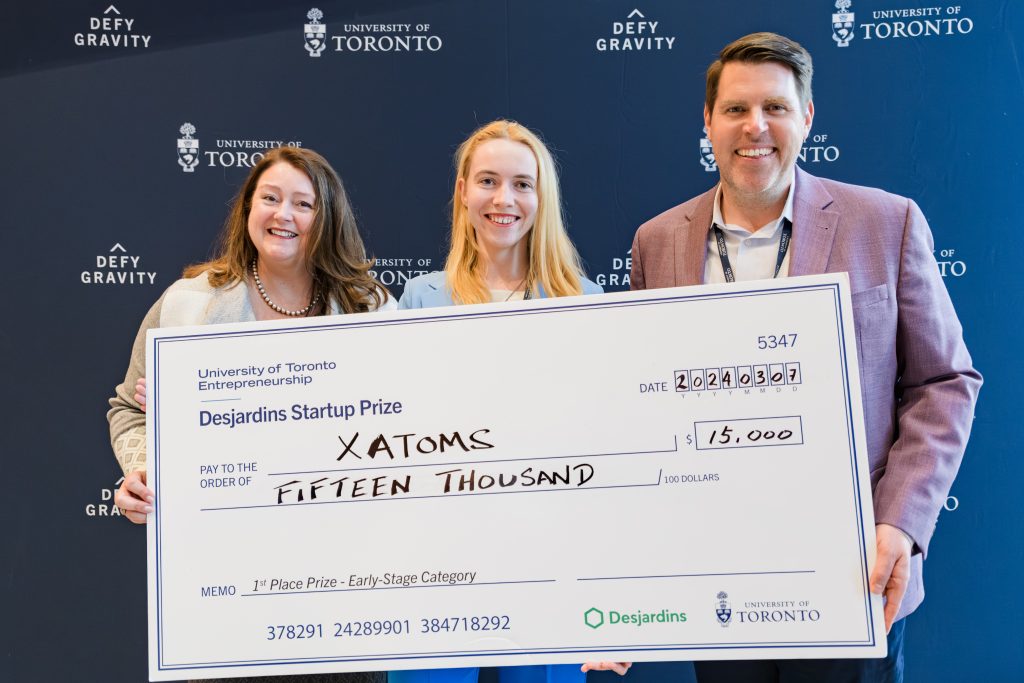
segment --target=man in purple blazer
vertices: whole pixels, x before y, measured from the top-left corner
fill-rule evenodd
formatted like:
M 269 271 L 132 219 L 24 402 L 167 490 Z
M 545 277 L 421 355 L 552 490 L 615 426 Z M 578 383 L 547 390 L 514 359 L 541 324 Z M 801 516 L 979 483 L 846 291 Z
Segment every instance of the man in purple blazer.
M 812 61 L 805 49 L 790 39 L 769 32 L 745 36 L 725 47 L 707 72 L 705 123 L 720 173 L 718 186 L 657 216 L 640 227 L 633 242 L 631 287 L 641 289 L 835 272 L 849 273 L 857 338 L 877 538 L 877 559 L 869 577 L 872 592 L 884 594 L 889 656 L 880 660 L 808 660 L 696 663 L 699 681 L 902 681 L 903 619 L 923 601 L 922 564 L 940 510 L 958 469 L 970 431 L 974 405 L 981 382 L 962 339 L 962 330 L 934 260 L 932 235 L 923 215 L 913 201 L 878 190 L 817 178 L 796 167 L 797 156 L 811 128 L 814 112 L 811 94 Z

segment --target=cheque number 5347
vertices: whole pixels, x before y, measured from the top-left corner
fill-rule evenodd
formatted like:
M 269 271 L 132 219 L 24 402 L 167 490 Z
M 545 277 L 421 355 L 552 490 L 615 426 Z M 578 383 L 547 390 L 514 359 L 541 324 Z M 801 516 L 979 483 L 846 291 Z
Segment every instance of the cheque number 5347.
M 767 349 L 786 348 L 795 347 L 798 337 L 798 333 L 787 333 L 778 335 L 762 335 L 757 337 L 757 348 L 763 350 Z

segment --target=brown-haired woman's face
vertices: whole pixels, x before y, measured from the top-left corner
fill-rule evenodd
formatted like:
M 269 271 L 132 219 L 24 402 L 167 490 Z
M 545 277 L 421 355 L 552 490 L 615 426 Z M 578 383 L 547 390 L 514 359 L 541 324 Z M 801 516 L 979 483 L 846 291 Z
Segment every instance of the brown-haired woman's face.
M 291 268 L 304 265 L 306 243 L 315 213 L 316 195 L 312 182 L 306 173 L 285 162 L 279 162 L 271 166 L 260 175 L 250 203 L 250 210 L 248 218 L 248 233 L 263 263 Z

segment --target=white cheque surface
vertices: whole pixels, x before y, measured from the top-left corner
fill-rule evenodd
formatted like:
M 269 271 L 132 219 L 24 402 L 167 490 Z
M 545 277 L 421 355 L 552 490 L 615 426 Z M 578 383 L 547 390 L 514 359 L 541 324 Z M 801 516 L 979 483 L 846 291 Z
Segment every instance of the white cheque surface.
M 152 680 L 497 664 L 576 663 L 595 658 L 630 660 L 882 656 L 886 651 L 879 600 L 866 589 L 874 538 L 853 321 L 845 275 L 465 307 L 149 331 L 149 481 L 158 494 L 149 526 L 150 672 Z

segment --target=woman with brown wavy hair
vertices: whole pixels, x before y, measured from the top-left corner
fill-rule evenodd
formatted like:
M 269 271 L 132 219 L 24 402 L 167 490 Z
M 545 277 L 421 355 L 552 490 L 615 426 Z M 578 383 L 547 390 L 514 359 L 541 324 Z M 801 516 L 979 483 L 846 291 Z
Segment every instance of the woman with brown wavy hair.
M 340 178 L 324 157 L 311 150 L 293 147 L 280 147 L 269 152 L 254 166 L 233 205 L 222 234 L 220 255 L 213 260 L 186 268 L 183 278 L 195 278 L 205 272 L 210 285 L 217 288 L 233 286 L 251 278 L 254 263 L 276 271 L 283 280 L 276 285 L 287 290 L 280 296 L 294 298 L 303 315 L 330 314 L 332 306 L 345 314 L 378 309 L 388 299 L 387 290 L 370 276 L 364 248 L 348 198 Z M 278 211 L 289 206 L 281 197 L 260 188 L 281 189 L 275 182 L 286 177 L 299 185 L 289 212 L 280 218 L 302 230 L 283 229 L 273 233 L 270 229 L 279 216 Z M 289 316 L 266 302 L 272 311 L 256 306 L 255 320 Z M 307 301 L 307 307 L 299 307 L 298 303 Z
M 373 311 L 396 306 L 385 288 L 371 277 L 362 240 L 341 179 L 322 156 L 308 149 L 281 147 L 268 152 L 252 169 L 234 202 L 222 233 L 219 255 L 210 261 L 187 267 L 182 278 L 168 288 L 147 314 L 136 337 L 126 378 L 116 389 L 108 416 L 113 451 L 126 476 L 113 499 L 129 520 L 141 525 L 153 509 L 154 493 L 146 484 L 145 369 L 146 330 L 150 328 L 264 320 Z M 382 680 L 383 674 L 365 673 L 289 677 L 275 680 L 307 680 L 367 683 Z

